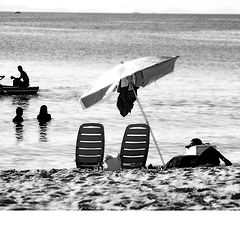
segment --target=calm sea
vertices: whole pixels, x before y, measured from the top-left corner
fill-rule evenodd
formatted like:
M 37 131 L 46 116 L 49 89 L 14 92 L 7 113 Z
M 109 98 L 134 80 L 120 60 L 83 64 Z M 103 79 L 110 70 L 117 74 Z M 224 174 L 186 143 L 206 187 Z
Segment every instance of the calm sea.
M 184 153 L 184 147 L 193 137 L 199 137 L 205 142 L 213 143 L 227 158 L 236 163 L 240 162 L 240 133 L 239 129 L 240 109 L 239 101 L 240 91 L 240 15 L 172 15 L 150 14 L 93 14 L 71 13 L 25 13 L 17 14 L 2 12 L 0 16 L 0 75 L 7 76 L 0 83 L 11 85 L 10 75 L 18 76 L 17 66 L 21 64 L 29 76 L 31 85 L 40 87 L 39 95 L 35 96 L 0 96 L 0 169 L 74 168 L 75 145 L 79 125 L 85 122 L 99 122 L 104 125 L 106 140 L 105 156 L 109 154 L 115 156 L 119 152 L 124 131 L 128 124 L 145 122 L 140 110 L 136 102 L 132 113 L 123 119 L 116 107 L 116 93 L 111 98 L 83 111 L 78 103 L 78 99 L 85 89 L 103 73 L 122 61 L 148 56 L 180 56 L 176 63 L 175 72 L 138 91 L 139 98 L 148 117 L 165 162 L 176 155 Z M 42 104 L 46 104 L 53 119 L 45 128 L 40 128 L 36 119 L 39 109 Z M 22 129 L 16 129 L 12 122 L 17 106 L 24 108 L 24 124 Z M 160 158 L 151 139 L 148 163 L 161 164 Z

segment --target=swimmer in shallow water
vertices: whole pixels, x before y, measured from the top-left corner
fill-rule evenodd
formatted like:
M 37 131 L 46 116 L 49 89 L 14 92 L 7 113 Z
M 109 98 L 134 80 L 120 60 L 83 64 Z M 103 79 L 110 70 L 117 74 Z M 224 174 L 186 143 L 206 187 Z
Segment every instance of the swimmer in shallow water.
M 24 120 L 22 116 L 23 114 L 23 109 L 21 107 L 17 107 L 16 112 L 16 116 L 14 117 L 12 121 L 16 124 L 19 124 L 23 122 Z
M 39 122 L 39 124 L 44 124 L 50 121 L 51 119 L 51 114 L 48 113 L 48 110 L 46 105 L 42 105 L 40 108 L 40 111 L 37 117 L 37 118 Z

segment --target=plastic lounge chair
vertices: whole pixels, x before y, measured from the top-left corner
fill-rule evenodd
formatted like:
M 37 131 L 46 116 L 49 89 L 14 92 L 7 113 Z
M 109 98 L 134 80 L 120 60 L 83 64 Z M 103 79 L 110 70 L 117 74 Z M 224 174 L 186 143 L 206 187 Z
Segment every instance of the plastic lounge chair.
M 149 147 L 149 135 L 150 129 L 148 125 L 146 124 L 130 124 L 132 125 L 128 125 L 125 131 L 121 147 L 120 156 L 122 163 L 122 168 L 145 168 Z
M 76 164 L 77 168 L 89 168 L 93 169 L 97 167 L 98 169 L 103 166 L 102 165 L 104 154 L 105 139 L 104 136 L 104 128 L 102 124 L 96 123 L 83 123 L 79 128 L 79 130 L 76 145 Z

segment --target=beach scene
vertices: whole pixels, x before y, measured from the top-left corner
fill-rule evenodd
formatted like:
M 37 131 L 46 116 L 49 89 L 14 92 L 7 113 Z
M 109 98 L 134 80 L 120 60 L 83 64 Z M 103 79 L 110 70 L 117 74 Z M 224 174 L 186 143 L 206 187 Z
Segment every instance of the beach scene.
M 155 12 L 154 8 L 145 10 L 131 8 L 126 12 L 122 11 L 83 11 L 79 10 L 63 11 L 63 5 L 59 4 L 59 11 L 40 11 L 29 8 L 7 8 L 0 4 L 0 46 L 0 65 L 1 85 L 13 86 L 13 77 L 19 77 L 19 65 L 28 74 L 30 87 L 39 87 L 36 93 L 8 94 L 6 88 L 0 95 L 0 210 L 55 210 L 128 211 L 132 210 L 185 211 L 238 211 L 240 207 L 240 160 L 239 133 L 240 57 L 239 47 L 240 41 L 240 12 L 214 12 L 201 10 L 200 12 Z M 85 123 L 98 123 L 104 126 L 104 150 L 103 161 L 108 156 L 115 160 L 120 153 L 125 129 L 131 124 L 147 124 L 142 108 L 154 137 L 150 132 L 148 152 L 144 168 L 131 168 L 108 171 L 103 168 L 86 169 L 76 166 L 76 150 L 79 127 Z M 173 68 L 157 80 L 137 90 L 137 96 L 141 104 L 135 101 L 131 110 L 124 118 L 117 107 L 118 92 L 114 91 L 101 101 L 83 109 L 80 99 L 93 83 L 106 73 L 120 64 L 146 57 L 155 57 L 159 59 L 168 59 L 178 56 Z M 173 157 L 185 155 L 186 147 L 194 137 L 214 146 L 232 165 L 227 166 L 221 161 L 219 166 L 207 166 L 172 168 L 163 168 Z M 44 104 L 52 119 L 41 125 L 38 118 L 40 109 Z M 22 109 L 23 122 L 19 125 L 12 122 L 18 107 Z

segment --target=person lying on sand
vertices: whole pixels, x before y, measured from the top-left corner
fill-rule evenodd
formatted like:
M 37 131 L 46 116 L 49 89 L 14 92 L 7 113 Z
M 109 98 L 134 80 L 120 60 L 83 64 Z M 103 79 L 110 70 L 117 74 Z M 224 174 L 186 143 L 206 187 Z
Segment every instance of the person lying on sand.
M 214 146 L 208 145 L 210 146 L 199 155 L 186 155 L 173 157 L 164 167 L 164 169 L 173 168 L 181 168 L 190 167 L 207 166 L 211 167 L 214 166 L 219 166 L 220 164 L 220 159 L 224 162 L 226 166 L 232 165 L 232 163 L 226 158 L 217 150 L 213 147 Z M 190 144 L 184 147 L 189 148 L 193 146 L 202 145 L 203 145 L 202 141 L 198 138 L 193 138 L 195 139 L 192 139 Z

